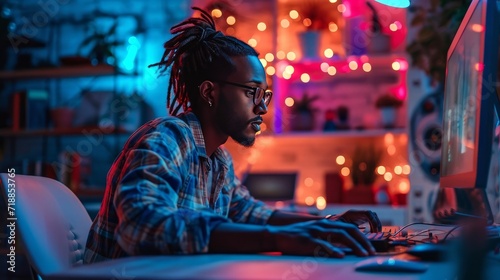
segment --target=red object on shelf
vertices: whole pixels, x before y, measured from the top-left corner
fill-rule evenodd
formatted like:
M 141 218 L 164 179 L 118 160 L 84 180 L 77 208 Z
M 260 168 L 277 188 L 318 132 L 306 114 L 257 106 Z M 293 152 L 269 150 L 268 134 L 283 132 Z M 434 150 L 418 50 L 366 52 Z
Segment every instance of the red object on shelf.
M 345 204 L 375 204 L 373 188 L 372 186 L 356 186 L 348 190 L 344 191 L 342 198 L 343 198 L 342 202 Z
M 392 201 L 393 205 L 398 205 L 402 206 L 407 205 L 407 198 L 408 194 L 401 193 L 397 193 L 393 195 L 393 197 Z

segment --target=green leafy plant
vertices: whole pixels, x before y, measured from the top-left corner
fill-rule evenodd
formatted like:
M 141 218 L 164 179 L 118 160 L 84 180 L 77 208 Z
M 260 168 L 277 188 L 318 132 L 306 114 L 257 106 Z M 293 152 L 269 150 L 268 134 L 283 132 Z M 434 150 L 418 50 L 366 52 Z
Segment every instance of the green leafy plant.
M 123 42 L 115 39 L 115 34 L 117 26 L 117 21 L 107 31 L 103 31 L 98 28 L 95 24 L 90 27 L 94 30 L 91 35 L 84 39 L 80 46 L 80 50 L 90 45 L 91 47 L 88 57 L 91 59 L 93 64 L 97 64 L 104 63 L 113 64 L 116 62 L 116 58 L 113 52 L 113 49 L 118 46 L 123 45 Z M 113 63 L 109 63 L 109 59 L 110 57 Z
M 376 169 L 380 162 L 382 155 L 382 151 L 375 148 L 375 144 L 371 144 L 367 145 L 359 146 L 356 147 L 352 158 L 351 177 L 354 186 L 372 186 L 377 178 Z
M 376 99 L 375 106 L 377 108 L 388 108 L 386 107 L 398 108 L 402 106 L 404 102 L 393 95 L 389 93 L 387 93 L 380 96 Z
M 301 98 L 302 99 L 296 100 L 291 108 L 293 113 L 308 113 L 313 114 L 313 113 L 318 110 L 313 106 L 313 102 L 319 99 L 319 95 L 310 96 L 306 91 Z
M 417 5 L 413 5 L 408 9 L 413 15 L 413 19 L 408 23 L 412 27 L 420 27 L 414 40 L 407 45 L 406 50 L 410 56 L 413 65 L 423 70 L 431 77 L 433 82 L 443 83 L 445 75 L 447 54 L 449 48 L 459 26 L 472 0 L 429 0 L 430 7 Z

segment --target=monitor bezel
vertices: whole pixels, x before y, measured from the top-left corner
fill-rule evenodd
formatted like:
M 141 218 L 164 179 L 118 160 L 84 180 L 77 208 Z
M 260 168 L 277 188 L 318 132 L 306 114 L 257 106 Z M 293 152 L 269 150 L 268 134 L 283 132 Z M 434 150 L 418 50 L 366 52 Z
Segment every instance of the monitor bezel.
M 484 20 L 485 31 L 481 33 L 480 60 L 484 67 L 477 85 L 481 92 L 481 102 L 476 103 L 478 107 L 475 113 L 475 127 L 476 147 L 474 151 L 472 171 L 446 175 L 440 174 L 440 183 L 441 187 L 460 188 L 486 188 L 490 163 L 493 132 L 493 122 L 494 104 L 498 101 L 490 99 L 497 99 L 494 85 L 491 91 L 491 78 L 496 80 L 498 53 L 498 23 L 496 19 L 498 16 L 496 1 L 488 0 L 474 0 L 470 5 L 449 48 L 447 56 L 447 64 L 465 31 L 474 11 L 478 5 L 482 5 L 482 17 Z M 441 166 L 447 157 L 446 151 L 442 147 L 441 156 Z M 443 132 L 445 129 L 444 124 L 446 120 L 445 107 L 443 107 Z M 448 73 L 448 64 L 447 66 L 447 75 Z

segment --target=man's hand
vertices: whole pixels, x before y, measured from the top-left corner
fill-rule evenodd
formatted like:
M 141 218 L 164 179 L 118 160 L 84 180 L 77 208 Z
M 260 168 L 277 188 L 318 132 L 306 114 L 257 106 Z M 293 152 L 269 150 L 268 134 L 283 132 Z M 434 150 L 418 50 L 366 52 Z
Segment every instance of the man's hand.
M 275 250 L 284 253 L 282 254 L 301 255 L 328 256 L 342 258 L 345 254 L 341 247 L 352 249 L 353 253 L 359 256 L 366 256 L 375 254 L 375 250 L 362 232 L 355 226 L 351 224 L 321 219 L 281 226 L 269 226 L 268 228 L 275 245 Z
M 333 221 L 340 221 L 353 224 L 357 226 L 368 223 L 370 226 L 370 232 L 379 232 L 383 229 L 380 221 L 376 213 L 372 211 L 368 210 L 349 210 L 339 215 L 333 215 L 327 218 Z

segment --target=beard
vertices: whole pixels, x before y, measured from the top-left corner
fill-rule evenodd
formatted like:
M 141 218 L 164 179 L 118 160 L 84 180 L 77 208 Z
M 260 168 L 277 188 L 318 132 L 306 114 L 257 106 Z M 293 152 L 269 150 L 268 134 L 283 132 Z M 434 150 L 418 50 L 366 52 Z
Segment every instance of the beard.
M 249 135 L 245 132 L 249 129 L 249 120 L 243 117 L 242 116 L 242 112 L 237 110 L 233 104 L 223 95 L 221 95 L 218 106 L 216 114 L 216 121 L 221 132 L 229 136 L 236 142 L 241 145 L 246 147 L 250 147 L 254 144 L 255 140 L 255 134 Z

